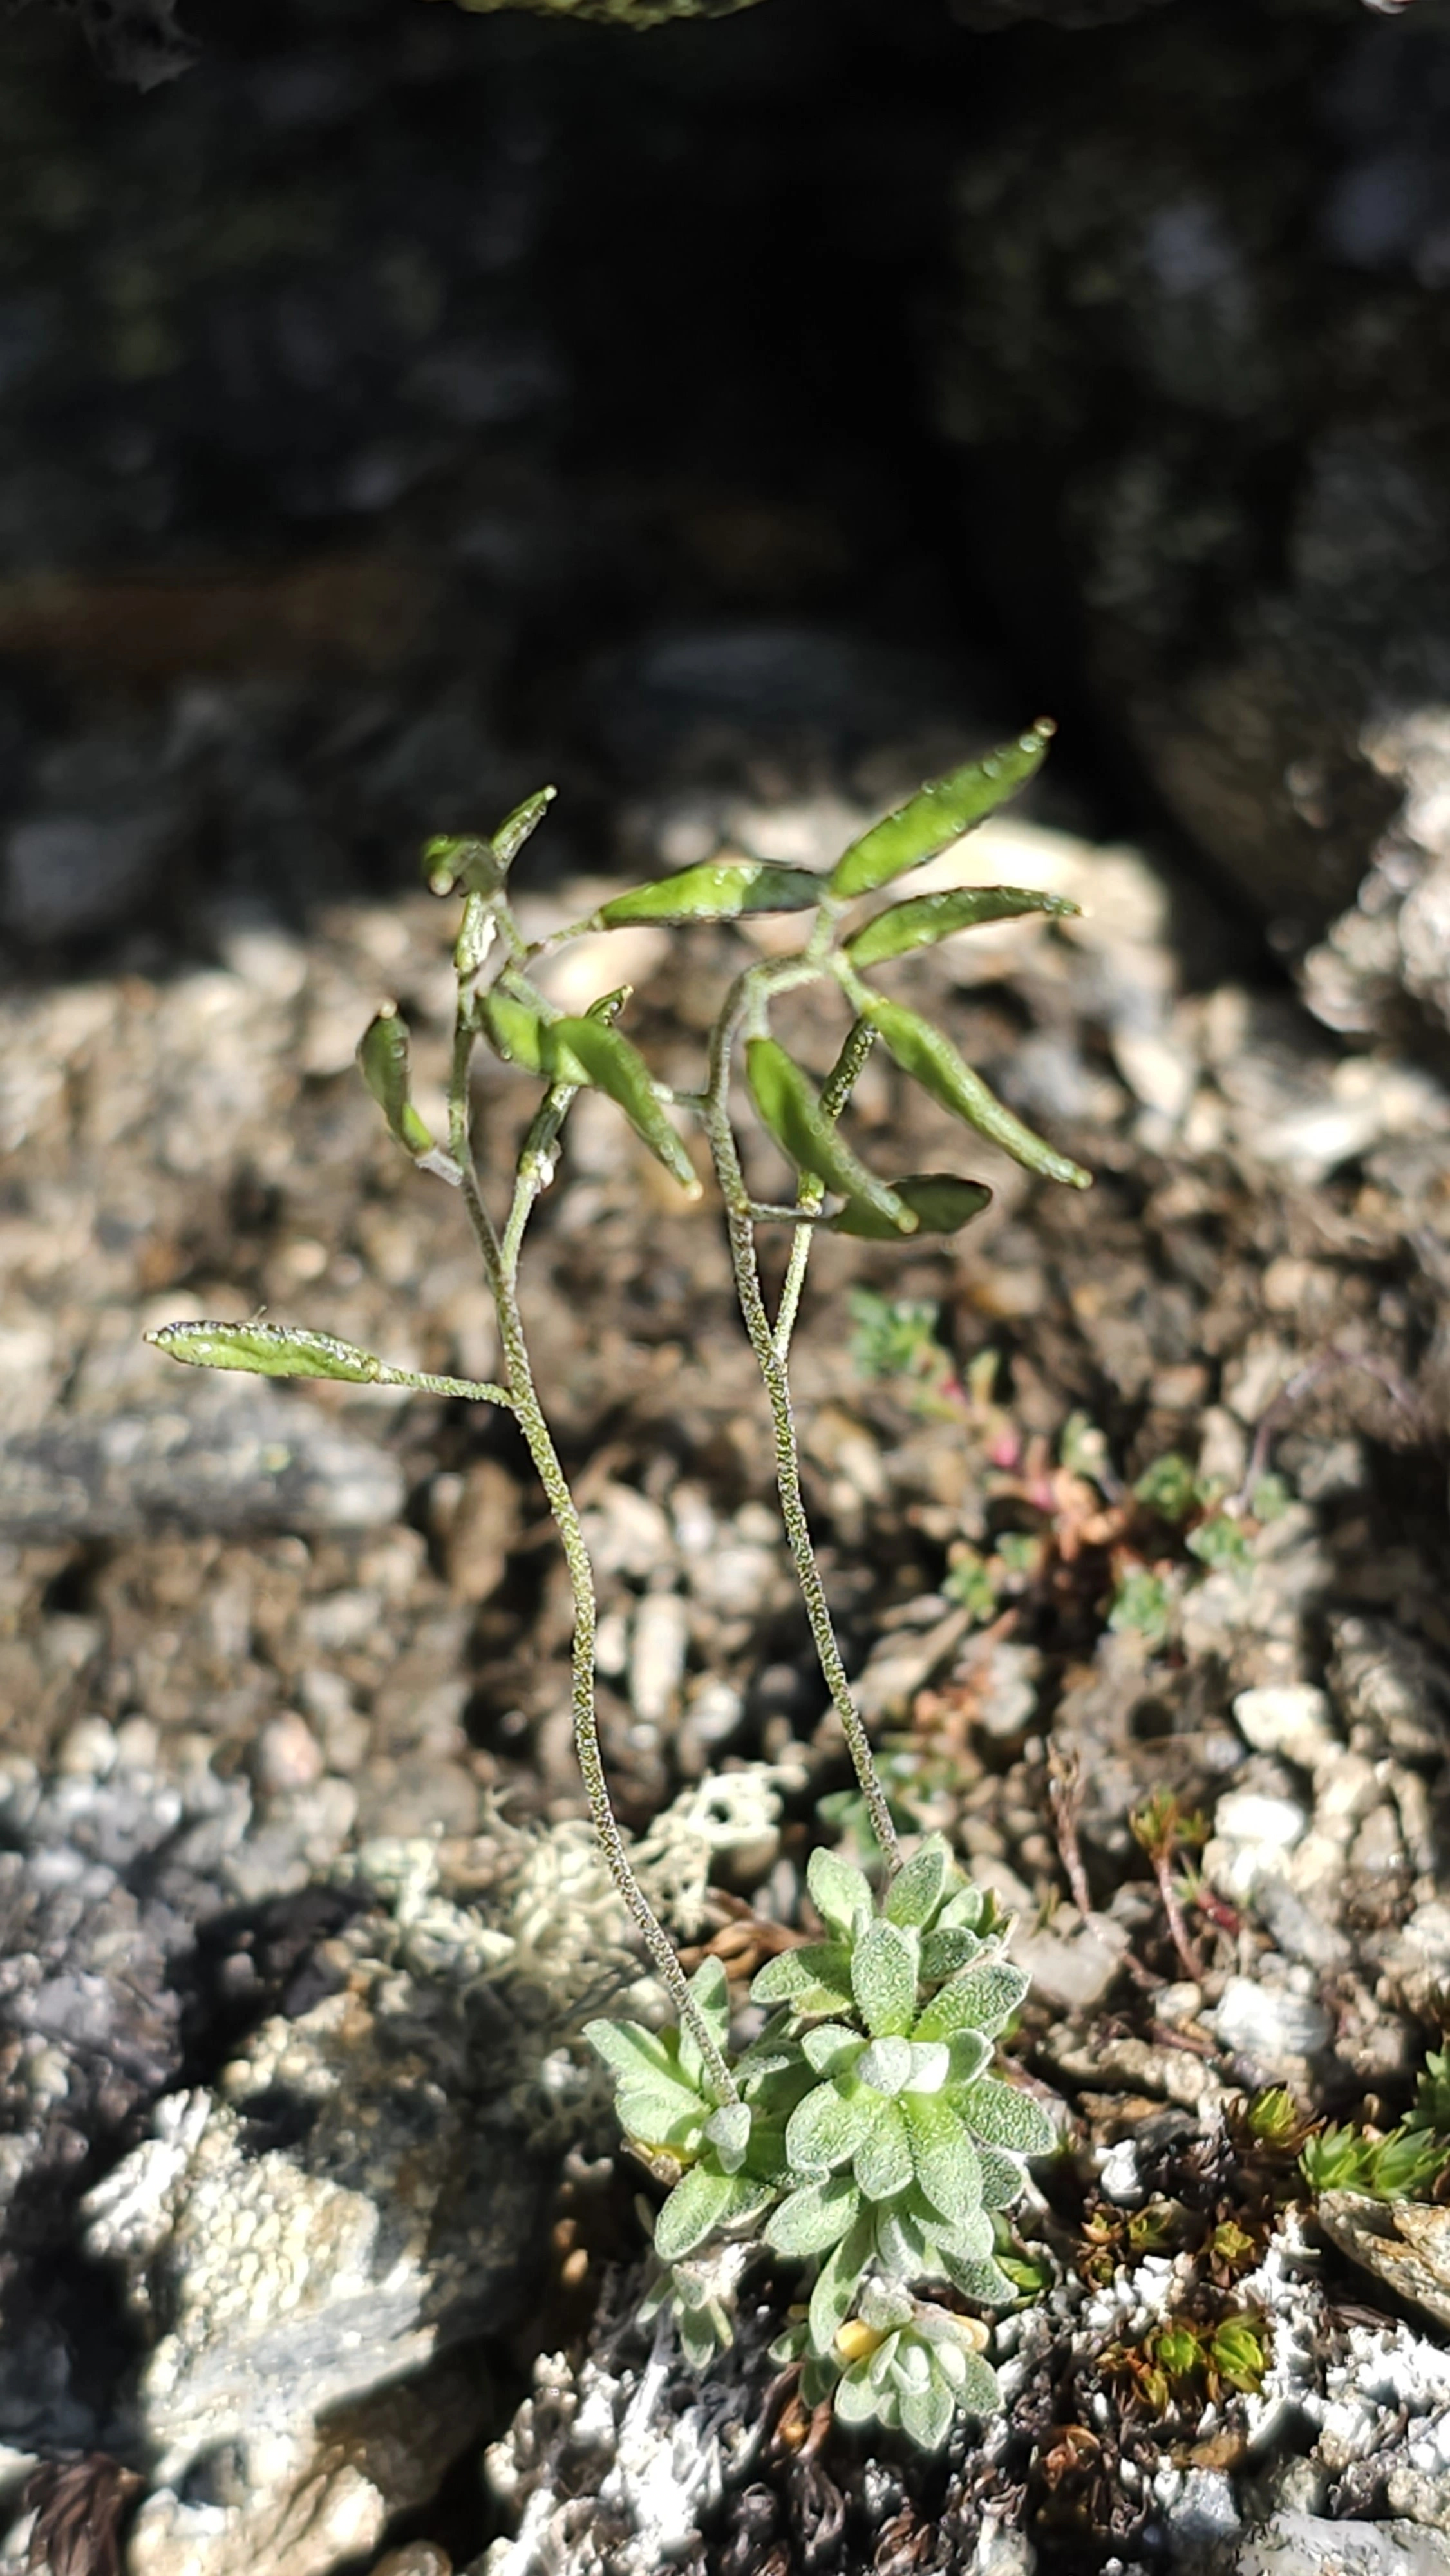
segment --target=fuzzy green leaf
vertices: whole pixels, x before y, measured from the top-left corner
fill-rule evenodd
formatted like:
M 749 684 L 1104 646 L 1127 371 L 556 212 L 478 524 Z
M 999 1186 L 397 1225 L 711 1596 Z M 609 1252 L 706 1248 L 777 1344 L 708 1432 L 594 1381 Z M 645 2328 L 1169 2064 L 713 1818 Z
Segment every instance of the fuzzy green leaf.
M 981 1076 L 967 1064 L 946 1034 L 909 1007 L 871 993 L 863 997 L 860 1008 L 898 1065 L 939 1103 L 1028 1169 L 1069 1186 L 1088 1188 L 1093 1176 L 1024 1125 L 996 1096 Z
M 800 2043 L 802 2053 L 813 2070 L 820 2075 L 834 2078 L 858 2068 L 868 2046 L 860 2034 L 839 2023 L 823 2023 L 804 2033 Z
M 977 2144 L 981 2201 L 987 2211 L 1009 2208 L 1017 2199 L 1023 2187 L 1023 2176 L 1020 2166 L 1000 2148 L 985 2143 L 978 2137 Z
M 736 2174 L 744 2165 L 750 2144 L 752 2123 L 750 2107 L 743 2100 L 720 2105 L 705 2125 L 704 2137 L 714 2148 L 722 2171 L 728 2175 Z
M 621 2077 L 616 2086 L 615 2112 L 625 2134 L 644 2147 L 669 2149 L 693 2157 L 700 2145 L 709 2108 L 683 2087 L 666 2087 L 662 2082 L 631 2082 Z
M 922 1943 L 920 1970 L 922 1982 L 934 1986 L 957 1974 L 979 1956 L 983 1945 L 977 1935 L 962 1928 L 936 1928 L 926 1933 Z
M 851 2159 L 869 2123 L 874 2097 L 865 2094 L 849 2100 L 830 2082 L 817 2086 L 793 2110 L 786 2131 L 786 2156 L 791 2173 L 810 2179 L 820 2179 Z
M 966 2030 L 955 2034 L 947 2044 L 950 2056 L 950 2070 L 947 2090 L 953 2091 L 972 2081 L 990 2065 L 993 2052 L 993 2041 L 985 2032 Z
M 870 2421 L 877 2415 L 877 2392 L 871 2377 L 869 2362 L 862 2360 L 846 2371 L 837 2385 L 833 2401 L 833 2413 L 842 2425 L 860 2425 Z
M 914 2167 L 911 2147 L 901 2113 L 895 2103 L 879 2099 L 875 2113 L 855 2149 L 853 2168 L 857 2182 L 868 2201 L 885 2202 L 906 2188 L 912 2180 Z
M 685 1146 L 656 1093 L 645 1059 L 618 1030 L 586 1015 L 555 1020 L 545 1030 L 543 1042 L 544 1063 L 555 1081 L 592 1084 L 616 1103 L 655 1158 L 671 1173 L 688 1199 L 699 1198 L 702 1187 Z
M 742 2173 L 724 2175 L 697 2164 L 681 2179 L 662 2207 L 655 2222 L 655 2250 L 661 2261 L 674 2262 L 693 2251 L 718 2230 L 747 2223 L 769 2205 L 773 2196 L 771 2187 Z
M 990 2077 L 982 2077 L 957 2096 L 964 2120 L 975 2136 L 1014 2155 L 1039 2156 L 1050 2153 L 1057 2146 L 1057 2133 L 1043 2108 L 1026 2092 Z
M 941 1989 L 921 2014 L 913 2035 L 920 2039 L 948 2039 L 959 2031 L 976 2030 L 997 2034 L 1018 2006 L 1030 1987 L 1030 1976 L 1013 1962 L 992 1957 L 968 1967 Z
M 930 2452 L 939 2449 L 948 2437 L 955 2409 L 953 2392 L 932 2374 L 924 2387 L 906 2389 L 900 2397 L 901 2428 L 920 2449 Z
M 881 1918 L 869 1924 L 854 1946 L 850 1962 L 852 1987 L 860 2012 L 874 2038 L 905 2034 L 910 2031 L 916 2006 L 919 1946 L 904 1929 Z M 931 2037 L 941 2035 L 929 2031 L 920 2035 Z
M 978 2353 L 968 2351 L 965 2379 L 957 2401 L 962 2412 L 975 2417 L 985 2417 L 1000 2410 L 1002 2402 L 1001 2392 L 996 2373 L 988 2362 Z
M 989 1902 L 988 1892 L 974 1884 L 967 1884 L 946 1900 L 938 1919 L 937 1930 L 964 1929 L 975 1934 L 981 1930 Z
M 873 1909 L 870 1886 L 862 1871 L 821 1845 L 811 1853 L 807 1866 L 807 1885 L 812 1901 L 825 1924 L 848 1941 L 871 1917 Z
M 813 1175 L 832 1191 L 872 1208 L 904 1235 L 917 1231 L 918 1220 L 900 1197 L 859 1162 L 824 1111 L 816 1085 L 775 1040 L 765 1036 L 748 1039 L 745 1049 L 747 1084 L 763 1125 L 801 1176 Z
M 808 2316 L 811 2347 L 816 2356 L 826 2357 L 832 2355 L 836 2332 L 852 2311 L 861 2274 L 870 2254 L 873 2234 L 870 2213 L 863 2211 L 849 2231 L 828 2257 L 812 2291 Z
M 903 2091 L 913 2073 L 912 2043 L 903 2039 L 888 2037 L 874 2041 L 857 2062 L 855 2071 L 859 2080 L 881 2095 L 892 2099 Z
M 948 2082 L 952 2068 L 951 2048 L 946 2043 L 913 2041 L 908 2043 L 911 2054 L 911 2069 L 906 2089 L 911 2093 L 928 2096 L 938 2094 Z
M 980 2173 L 975 2145 L 951 2110 L 939 2097 L 907 2096 L 903 2108 L 918 2183 L 929 2201 L 952 2224 L 962 2224 L 980 2208 Z
M 823 2252 L 838 2243 L 857 2219 L 861 2204 L 861 2193 L 851 2177 L 838 2173 L 825 2182 L 806 2184 L 783 2200 L 771 2214 L 763 2232 L 766 2243 L 783 2256 L 799 2260 Z
M 788 2003 L 805 2013 L 850 2011 L 853 2001 L 849 1954 L 843 1944 L 813 1943 L 779 1953 L 758 1972 L 751 1985 L 751 2001 L 766 2005 Z M 822 2003 L 816 1999 L 824 1995 L 835 1999 Z
M 1010 2280 L 990 2255 L 973 2260 L 948 2253 L 945 2258 L 948 2277 L 963 2295 L 985 2305 L 1009 2305 L 1017 2295 Z
M 903 2279 L 922 2277 L 932 2270 L 932 2258 L 924 2228 L 903 2198 L 887 2206 L 878 2208 L 876 2215 L 876 2242 L 879 2259 L 889 2273 Z
M 921 1234 L 954 1235 L 990 1204 L 993 1192 L 985 1185 L 951 1173 L 909 1174 L 891 1184 L 897 1196 L 917 1221 L 917 1229 Z M 865 1202 L 848 1198 L 843 1208 L 828 1220 L 829 1231 L 854 1238 L 875 1241 L 900 1240 L 902 1228 Z
M 951 1858 L 944 1840 L 934 1835 L 896 1874 L 888 1886 L 883 1910 L 887 1920 L 899 1926 L 923 1928 L 931 1922 L 945 1895 Z
M 638 2023 L 598 2019 L 585 2024 L 582 2036 L 617 2077 L 634 2082 L 657 2081 L 671 2086 L 682 2083 L 678 2061 L 659 2034 Z
M 915 2303 L 902 2282 L 874 2275 L 864 2284 L 857 2312 L 863 2322 L 874 2332 L 887 2332 L 911 2323 L 915 2314 Z
M 382 1360 L 332 1336 L 302 1328 L 257 1322 L 240 1324 L 199 1321 L 180 1321 L 145 1333 L 145 1341 L 184 1364 L 280 1378 L 330 1379 L 351 1383 L 372 1383 L 383 1374 Z

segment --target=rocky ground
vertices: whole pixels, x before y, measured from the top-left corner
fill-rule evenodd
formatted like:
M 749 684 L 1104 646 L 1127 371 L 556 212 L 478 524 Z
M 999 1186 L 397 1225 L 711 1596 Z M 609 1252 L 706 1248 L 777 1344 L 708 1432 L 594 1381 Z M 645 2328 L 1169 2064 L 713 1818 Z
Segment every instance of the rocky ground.
M 611 52 L 579 29 L 362 1 L 295 15 L 216 5 L 195 68 L 143 99 L 95 84 L 71 32 L 47 12 L 9 28 L 0 90 L 0 2568 L 104 2576 L 1415 2570 L 1450 2566 L 1450 2223 L 1443 2188 L 1309 2190 L 1298 2155 L 1312 2123 L 1390 2132 L 1415 2102 L 1450 1994 L 1444 196 L 1447 36 L 1440 0 L 1378 24 L 1349 0 L 1178 0 L 1146 11 L 980 0 L 961 14 L 773 1 Z M 452 1197 L 389 1146 L 351 1052 L 380 998 L 414 1028 L 425 1108 L 441 1094 L 450 995 L 446 913 L 418 889 L 425 829 L 478 825 L 549 774 L 566 789 L 521 875 L 532 925 L 573 917 L 609 879 L 735 850 L 822 863 L 922 772 L 1050 705 L 1060 749 L 1021 816 L 993 825 L 970 870 L 1071 895 L 1078 921 L 1009 924 L 897 971 L 1003 1092 L 1096 1175 L 1085 1198 L 982 1152 L 997 1197 L 953 1249 L 818 1247 L 796 1362 L 811 1511 L 859 1693 L 906 1829 L 942 1828 L 1016 1915 L 1035 1990 L 1012 2044 L 1064 2154 L 1040 2168 L 1017 2223 L 1023 2306 L 995 2329 L 1008 2411 L 930 2463 L 809 2424 L 766 2352 L 791 2284 L 753 2276 L 735 2353 L 702 2386 L 636 2323 L 638 2173 L 577 2042 L 602 1999 L 650 1997 L 583 1821 L 566 1705 L 569 1602 L 549 1523 L 497 1416 L 346 1386 L 280 1387 L 171 1369 L 143 1331 L 184 1314 L 296 1319 L 432 1371 L 488 1375 L 493 1322 Z M 537 1369 L 586 1512 L 603 1612 L 600 1718 L 618 1806 L 689 1956 L 711 1945 L 738 1979 L 807 1923 L 803 1864 L 859 1822 L 773 1511 L 761 1401 L 729 1294 L 717 1218 L 686 1209 L 609 1109 L 586 1099 L 526 1265 Z M 631 980 L 633 1032 L 683 1078 L 738 936 L 633 932 L 578 957 L 600 983 Z M 876 1064 L 860 1088 L 859 1140 L 882 1166 L 960 1164 L 960 1138 Z M 509 1170 L 529 1086 L 480 1068 L 484 1166 Z M 729 43 L 730 78 L 702 82 L 684 45 Z M 807 1014 L 800 1049 L 823 1064 L 831 1034 Z

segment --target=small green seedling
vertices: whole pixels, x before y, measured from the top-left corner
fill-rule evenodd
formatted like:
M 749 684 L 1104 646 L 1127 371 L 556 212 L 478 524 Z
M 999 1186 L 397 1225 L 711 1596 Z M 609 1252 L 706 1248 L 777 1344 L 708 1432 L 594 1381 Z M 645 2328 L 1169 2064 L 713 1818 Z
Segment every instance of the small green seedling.
M 586 918 L 530 944 L 508 900 L 510 865 L 548 809 L 551 788 L 530 797 L 487 839 L 435 838 L 423 854 L 429 889 L 461 900 L 447 1137 L 435 1138 L 413 1102 L 407 1026 L 387 1001 L 360 1041 L 359 1066 L 394 1138 L 420 1169 L 459 1190 L 497 1314 L 502 1358 L 499 1384 L 406 1371 L 320 1332 L 272 1324 L 174 1323 L 149 1338 L 191 1365 L 416 1389 L 498 1405 L 513 1415 L 531 1455 L 563 1547 L 573 1594 L 572 1709 L 576 1747 L 594 1824 L 613 1876 L 675 2010 L 665 2030 L 601 2020 L 589 2036 L 615 2077 L 620 2123 L 653 2169 L 675 2179 L 656 2225 L 657 2305 L 671 2306 L 687 2355 L 701 2364 L 726 2337 L 743 2254 L 757 2247 L 813 2273 L 808 2310 L 783 2347 L 803 2364 L 803 2390 L 851 2423 L 874 2419 L 934 2448 L 957 2412 L 980 2413 L 997 2401 L 978 2326 L 917 2293 L 935 2283 L 989 2304 L 1014 2295 L 994 2257 L 995 2217 L 1019 2192 L 1025 2159 L 1053 2147 L 1051 2124 L 1030 2096 L 989 2072 L 994 2040 L 1026 1989 L 986 1897 L 961 1879 L 940 1839 L 906 1859 L 840 1655 L 804 1509 L 787 1362 L 816 1228 L 877 1241 L 953 1235 L 987 1204 L 987 1188 L 955 1172 L 881 1177 L 862 1160 L 839 1123 L 874 1043 L 956 1120 L 1037 1174 L 1084 1188 L 1090 1175 L 1019 1122 L 934 1024 L 869 981 L 872 971 L 987 920 L 1076 910 L 1066 899 L 1017 888 L 955 888 L 862 914 L 860 903 L 938 854 L 1012 795 L 1040 766 L 1052 729 L 1047 723 L 929 787 L 852 844 L 829 875 L 738 860 L 694 866 L 612 898 Z M 724 1974 L 713 1960 L 688 1979 L 633 1869 L 603 1774 L 595 1705 L 595 1585 L 582 1526 L 533 1374 L 517 1279 L 526 1226 L 553 1177 L 571 1105 L 585 1088 L 609 1098 L 689 1200 L 703 1192 L 687 1131 L 701 1132 L 722 1202 L 736 1293 L 769 1408 L 781 1511 L 822 1672 L 843 1730 L 886 1881 L 879 1910 L 861 1873 L 820 1851 L 809 1878 L 827 1938 L 772 1960 L 753 1990 L 772 2018 L 742 2055 L 732 2048 Z M 560 1011 L 537 978 L 542 960 L 575 938 L 644 922 L 683 930 L 768 913 L 801 916 L 801 946 L 745 964 L 720 1005 L 700 1090 L 667 1087 L 621 1028 L 628 988 L 605 991 L 581 1013 Z M 481 1044 L 541 1085 L 501 1223 L 487 1207 L 473 1150 L 471 1064 Z M 835 992 L 847 1023 L 834 1066 L 821 1082 L 790 1055 L 769 1026 L 775 1000 L 810 985 Z M 763 1204 L 746 1187 L 736 1135 L 738 1062 L 753 1112 L 790 1167 L 792 1196 Z M 794 1229 L 783 1289 L 772 1317 L 759 1278 L 756 1229 L 782 1221 Z

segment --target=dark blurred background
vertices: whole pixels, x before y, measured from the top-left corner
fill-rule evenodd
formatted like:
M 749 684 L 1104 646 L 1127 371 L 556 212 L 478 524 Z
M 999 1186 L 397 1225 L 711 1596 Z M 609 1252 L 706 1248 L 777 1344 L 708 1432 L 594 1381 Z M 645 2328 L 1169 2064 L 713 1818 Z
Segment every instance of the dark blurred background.
M 424 832 L 487 821 L 546 775 L 566 789 L 540 865 L 615 864 L 633 799 L 675 780 L 842 773 L 868 794 L 896 768 L 1051 709 L 1062 723 L 1055 810 L 1100 832 L 1138 831 L 1293 954 L 1353 892 L 1393 795 L 1359 748 L 1365 707 L 1388 671 L 1420 690 L 1445 666 L 1449 37 L 1439 0 L 1391 21 L 1350 0 L 1191 0 L 1146 10 L 962 11 L 941 0 L 788 0 L 644 35 L 403 0 L 190 0 L 196 67 L 145 94 L 100 78 L 73 23 L 39 4 L 4 25 L 0 136 L 0 917 L 12 966 L 135 958 L 202 942 L 219 898 L 283 910 L 408 876 Z

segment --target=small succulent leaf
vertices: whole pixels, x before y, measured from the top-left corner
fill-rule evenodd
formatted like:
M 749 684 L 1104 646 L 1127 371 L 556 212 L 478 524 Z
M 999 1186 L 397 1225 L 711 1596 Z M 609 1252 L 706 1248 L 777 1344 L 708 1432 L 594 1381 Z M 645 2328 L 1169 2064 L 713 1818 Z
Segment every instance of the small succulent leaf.
M 745 1049 L 747 1084 L 763 1125 L 800 1175 L 812 1175 L 847 1199 L 865 1203 L 905 1235 L 916 1231 L 917 1219 L 893 1190 L 878 1180 L 852 1152 L 822 1108 L 816 1085 L 773 1038 L 749 1038 Z
M 850 2009 L 852 2001 L 849 1954 L 843 1943 L 812 1943 L 778 1953 L 761 1968 L 751 1984 L 751 2000 L 759 2004 L 800 2003 L 801 1997 L 823 1989 L 840 1994 L 839 2009 Z
M 965 2089 L 961 2098 L 962 2114 L 975 2136 L 1016 2156 L 1041 2156 L 1051 2153 L 1058 2143 L 1056 2131 L 1044 2108 L 1028 2093 L 991 2077 L 982 2077 Z
M 821 2083 L 799 2103 L 791 2115 L 786 2132 L 786 2156 L 791 2172 L 807 2179 L 821 2179 L 850 2160 L 869 2123 L 873 2098 L 867 2094 L 847 2099 L 833 2083 Z
M 592 917 L 591 927 L 604 930 L 641 923 L 677 924 L 728 920 L 761 913 L 798 911 L 815 906 L 825 891 L 825 879 L 811 871 L 753 860 L 704 862 L 610 898 Z
M 730 2013 L 728 1983 L 724 1967 L 719 1958 L 712 1955 L 704 1959 L 689 1981 L 691 1996 L 718 2045 L 723 2049 L 728 2044 Z
M 990 2256 L 974 2259 L 948 2254 L 945 2259 L 948 2274 L 954 2285 L 965 2296 L 985 2305 L 1003 2306 L 1011 2303 L 1018 2296 L 1007 2276 Z
M 946 1236 L 958 1232 L 991 1203 L 992 1193 L 988 1186 L 951 1173 L 910 1174 L 891 1183 L 895 1193 L 916 1220 L 918 1233 Z M 903 1228 L 863 1201 L 849 1197 L 843 1207 L 827 1221 L 829 1231 L 854 1238 L 878 1241 L 898 1241 Z
M 880 2094 L 893 2098 L 902 2092 L 913 2072 L 912 2043 L 900 2038 L 886 2037 L 872 2042 L 857 2062 L 855 2070 L 858 2080 Z
M 877 2410 L 877 2393 L 872 2381 L 868 2360 L 854 2365 L 844 2373 L 834 2392 L 833 2411 L 838 2421 L 844 2425 L 866 2424 L 875 2417 Z
M 843 901 L 870 892 L 943 851 L 1014 794 L 1041 764 L 1053 729 L 1044 719 L 1016 740 L 926 786 L 900 808 L 872 827 L 844 852 L 829 875 L 829 893 Z
M 873 2388 L 880 2391 L 893 2384 L 896 2376 L 896 2368 L 902 2348 L 902 2338 L 899 2330 L 889 2334 L 868 2358 L 867 2367 Z
M 913 2094 L 929 2096 L 939 2093 L 947 2082 L 952 2068 L 952 2055 L 950 2047 L 944 2043 L 912 2041 L 908 2043 L 911 2054 L 911 2068 L 906 2089 Z
M 888 2368 L 903 2398 L 911 2393 L 925 2391 L 930 2385 L 934 2374 L 933 2357 L 919 2340 L 912 2336 L 902 2335 Z
M 650 1151 L 678 1182 L 687 1198 L 699 1198 L 702 1187 L 683 1141 L 657 1095 L 645 1059 L 619 1031 L 586 1015 L 560 1019 L 548 1025 L 544 1042 L 545 1062 L 555 1080 L 590 1082 L 615 1102 Z
M 947 2440 L 955 2411 L 954 2393 L 948 2386 L 930 2374 L 925 2388 L 912 2388 L 903 2392 L 900 2399 L 901 2430 L 922 2450 L 933 2453 Z
M 940 2098 L 908 2094 L 902 2107 L 918 2184 L 928 2200 L 953 2226 L 961 2226 L 980 2209 L 980 2173 L 975 2145 L 951 2110 Z
M 916 2304 L 902 2282 L 877 2275 L 867 2280 L 863 2288 L 858 2309 L 862 2322 L 874 2331 L 886 2333 L 911 2323 L 916 2313 Z
M 839 2023 L 823 2023 L 802 2034 L 800 2047 L 808 2063 L 819 2075 L 835 2077 L 858 2069 L 868 2046 L 858 2033 Z
M 330 1379 L 353 1383 L 371 1383 L 382 1375 L 384 1364 L 377 1357 L 331 1336 L 302 1328 L 256 1322 L 241 1324 L 201 1321 L 181 1321 L 146 1332 L 145 1341 L 183 1364 L 273 1377 Z
M 737 2173 L 745 2163 L 751 2140 L 752 2119 L 749 2105 L 741 2101 L 721 2105 L 705 2124 L 704 2137 L 714 2147 L 721 2170 L 730 2175 Z
M 959 2031 L 977 2030 L 997 2034 L 1019 2005 L 1031 1985 L 1029 1974 L 1010 1960 L 994 1957 L 974 1963 L 943 1986 L 921 2014 L 913 2036 L 922 2039 L 949 2039 Z
M 977 2417 L 984 2417 L 999 2411 L 1002 2403 L 1001 2391 L 996 2373 L 980 2354 L 969 2351 L 966 2356 L 966 2374 L 958 2401 L 962 2412 Z
M 735 2179 L 697 2164 L 681 2179 L 660 2209 L 655 2224 L 654 2249 L 661 2262 L 675 2262 L 702 2244 L 724 2224 L 735 2195 Z
M 1022 2168 L 1005 2152 L 978 2139 L 977 2147 L 982 2205 L 988 2211 L 1007 2208 L 1019 2197 L 1023 2186 Z
M 868 1925 L 852 1950 L 850 1965 L 852 1987 L 859 2010 L 873 2038 L 906 2034 L 911 2028 L 916 2006 L 918 1975 L 918 1944 L 903 1928 L 879 1918 Z
M 853 2180 L 845 2174 L 835 2174 L 827 2182 L 806 2184 L 788 2195 L 771 2214 L 763 2231 L 765 2242 L 778 2253 L 794 2260 L 825 2252 L 838 2243 L 855 2222 L 860 2212 L 861 2195 Z
M 980 2208 L 971 2212 L 950 2228 L 942 2221 L 937 2221 L 936 2236 L 944 2258 L 949 2255 L 960 2261 L 976 2261 L 990 2257 L 995 2240 L 994 2225 L 990 2213 Z
M 895 1874 L 887 1890 L 883 1910 L 886 1919 L 896 1925 L 923 1928 L 931 1923 L 943 1899 L 950 1869 L 950 1856 L 944 1840 L 935 1835 Z
M 945 2341 L 936 2345 L 933 2352 L 933 2361 L 936 2375 L 952 2391 L 954 2400 L 958 2398 L 966 2383 L 966 2348 L 954 2341 Z
M 870 1885 L 862 1871 L 822 1845 L 812 1851 L 807 1864 L 807 1885 L 814 1907 L 831 1930 L 848 1942 L 869 1919 L 874 1911 Z
M 812 2291 L 808 2314 L 810 2341 L 813 2352 L 822 2358 L 832 2355 L 837 2331 L 852 2311 L 863 2269 L 870 2255 L 873 2232 L 870 2213 L 863 2210 L 845 2236 L 827 2258 Z
M 1089 1188 L 1093 1176 L 1027 1128 L 965 1061 L 946 1034 L 909 1007 L 873 993 L 862 998 L 862 1011 L 898 1065 L 940 1104 L 1029 1170 L 1072 1187 Z
M 914 2169 L 911 2147 L 901 2113 L 894 2102 L 879 2100 L 876 2112 L 856 2145 L 853 2163 L 855 2178 L 867 2200 L 879 2203 L 890 2199 L 910 2185 Z
M 938 1926 L 925 1934 L 922 1944 L 920 1971 L 923 1983 L 935 1985 L 957 1974 L 980 1954 L 983 1944 L 976 1935 L 962 1928 L 942 1928 Z
M 859 972 L 984 923 L 1036 913 L 1066 918 L 1078 914 L 1080 907 L 1069 899 L 1035 890 L 1002 886 L 964 887 L 906 900 L 883 911 L 845 943 L 847 955 Z

